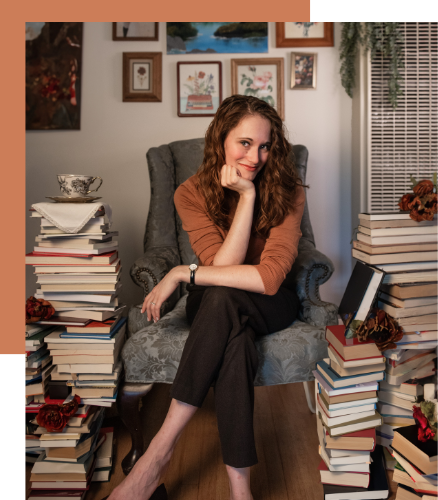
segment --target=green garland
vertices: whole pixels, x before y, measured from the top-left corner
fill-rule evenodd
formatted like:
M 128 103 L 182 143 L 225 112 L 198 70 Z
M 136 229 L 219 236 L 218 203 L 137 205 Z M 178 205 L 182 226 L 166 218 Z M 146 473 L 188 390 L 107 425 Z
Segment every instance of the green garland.
M 398 97 L 403 93 L 398 82 L 402 79 L 399 70 L 405 67 L 402 60 L 402 46 L 404 42 L 404 38 L 399 30 L 399 23 L 383 22 L 368 22 L 364 23 L 350 22 L 344 22 L 341 34 L 340 54 L 341 66 L 340 71 L 342 84 L 348 95 L 352 98 L 355 84 L 355 69 L 354 65 L 357 52 L 360 45 L 364 46 L 365 49 L 371 51 L 371 60 L 375 57 L 378 52 L 390 60 L 388 83 L 389 95 L 388 97 L 393 109 L 397 109 Z

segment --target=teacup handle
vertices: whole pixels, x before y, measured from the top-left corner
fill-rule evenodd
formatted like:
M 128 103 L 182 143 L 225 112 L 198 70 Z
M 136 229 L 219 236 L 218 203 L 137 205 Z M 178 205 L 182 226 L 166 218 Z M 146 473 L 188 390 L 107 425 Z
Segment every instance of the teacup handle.
M 100 179 L 100 183 L 98 187 L 96 189 L 87 191 L 86 194 L 88 194 L 92 192 L 98 191 L 98 190 L 101 186 L 103 182 L 102 178 L 98 176 L 93 178 L 90 184 L 92 184 L 96 179 Z

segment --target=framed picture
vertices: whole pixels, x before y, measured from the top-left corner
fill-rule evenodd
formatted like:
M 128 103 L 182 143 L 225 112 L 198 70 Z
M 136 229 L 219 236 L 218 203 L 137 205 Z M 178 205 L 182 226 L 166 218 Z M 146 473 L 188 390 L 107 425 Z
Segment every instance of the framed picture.
M 291 89 L 316 89 L 316 75 L 317 53 L 303 53 L 291 52 Z
M 222 100 L 222 63 L 217 61 L 208 62 L 191 62 L 177 62 L 177 86 L 178 116 L 185 117 L 214 116 Z
M 334 22 L 276 22 L 276 47 L 311 47 L 334 46 L 333 29 Z
M 123 102 L 162 102 L 162 52 L 130 52 L 128 53 L 123 53 Z
M 231 59 L 232 94 L 236 94 L 251 95 L 259 98 L 267 102 L 276 109 L 281 119 L 284 119 L 284 58 L 255 58 L 253 59 Z
M 166 28 L 167 32 L 167 54 L 236 53 L 268 53 L 268 22 L 241 22 L 237 23 L 229 22 L 167 22 Z
M 158 34 L 159 22 L 113 22 L 113 41 L 158 41 Z
M 83 22 L 28 22 L 26 28 L 26 130 L 80 130 L 81 100 L 81 79 L 83 35 Z

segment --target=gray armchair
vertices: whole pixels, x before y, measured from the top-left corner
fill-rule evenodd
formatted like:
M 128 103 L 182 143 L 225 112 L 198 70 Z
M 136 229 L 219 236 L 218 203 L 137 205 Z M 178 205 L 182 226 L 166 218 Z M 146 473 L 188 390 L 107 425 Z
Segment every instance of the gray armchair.
M 301 227 L 302 234 L 298 256 L 287 279 L 295 283 L 301 303 L 299 319 L 286 329 L 258 339 L 256 343 L 259 355 L 259 366 L 254 385 L 272 385 L 299 382 L 304 382 L 309 408 L 313 411 L 307 382 L 313 379 L 312 372 L 317 361 L 327 356 L 327 343 L 324 338 L 325 324 L 337 324 L 337 306 L 320 300 L 319 285 L 327 281 L 334 271 L 333 263 L 315 248 L 315 242 L 306 201 Z M 184 282 L 163 305 L 161 311 L 161 320 L 155 324 L 140 312 L 142 304 L 130 308 L 128 326 L 129 337 L 121 353 L 125 368 L 125 382 L 119 392 L 118 403 L 119 413 L 132 436 L 132 448 L 121 464 L 126 475 L 144 451 L 138 404 L 155 382 L 172 384 L 190 328 L 185 318 L 186 286 Z M 197 263 L 197 259 L 191 248 L 187 233 L 183 230 L 181 221 L 174 207 L 173 196 L 176 188 L 197 171 L 203 157 L 204 138 L 175 142 L 148 150 L 147 157 L 151 186 L 151 199 L 144 240 L 144 255 L 135 262 L 131 269 L 131 276 L 134 282 L 143 288 L 145 296 L 175 265 Z M 305 184 L 308 154 L 306 147 L 296 144 L 292 153 L 300 176 Z

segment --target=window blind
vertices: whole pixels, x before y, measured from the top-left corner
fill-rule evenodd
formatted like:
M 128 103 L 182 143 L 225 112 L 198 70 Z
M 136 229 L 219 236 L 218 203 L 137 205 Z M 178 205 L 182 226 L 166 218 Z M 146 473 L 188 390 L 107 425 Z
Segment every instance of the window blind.
M 381 53 L 377 53 L 373 61 L 369 60 L 368 83 L 368 169 L 368 207 L 373 212 L 398 210 L 398 200 L 404 194 L 412 190 L 410 179 L 411 174 L 418 180 L 425 178 L 432 179 L 432 174 L 438 170 L 438 66 L 437 62 L 438 50 L 438 23 L 399 23 L 405 41 L 401 44 L 404 67 L 400 72 L 403 79 L 401 86 L 403 93 L 398 99 L 398 106 L 394 111 L 388 99 L 388 87 L 387 80 L 389 61 L 383 58 Z

